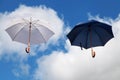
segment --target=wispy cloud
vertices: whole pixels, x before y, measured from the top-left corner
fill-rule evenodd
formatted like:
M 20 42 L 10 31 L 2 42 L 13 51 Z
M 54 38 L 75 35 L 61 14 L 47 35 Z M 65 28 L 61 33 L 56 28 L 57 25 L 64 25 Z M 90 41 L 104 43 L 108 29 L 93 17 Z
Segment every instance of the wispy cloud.
M 18 67 L 18 68 L 12 70 L 13 74 L 17 77 L 25 76 L 29 76 L 30 70 L 29 72 L 30 68 L 30 65 L 24 63 L 20 63 L 22 64 L 15 66 Z
M 34 76 L 35 80 L 71 80 L 106 80 L 119 80 L 120 76 L 120 57 L 119 59 L 120 53 L 120 48 L 119 50 L 120 44 L 120 38 L 119 40 L 120 32 L 119 26 L 120 24 L 120 19 L 114 20 L 110 19 L 110 20 L 99 18 L 101 17 L 97 17 L 91 16 L 90 19 L 94 19 L 93 18 L 102 22 L 108 23 L 112 25 L 114 35 L 118 35 L 114 37 L 116 38 L 111 39 L 104 47 L 93 48 L 96 52 L 96 57 L 93 59 L 91 56 L 90 49 L 81 51 L 79 47 L 71 46 L 69 41 L 67 39 L 65 47 L 68 48 L 68 52 L 66 52 L 66 53 L 61 50 L 62 51 L 53 51 L 50 56 L 45 56 L 37 60 L 38 67 L 35 72 Z M 117 31 L 116 29 L 117 27 Z

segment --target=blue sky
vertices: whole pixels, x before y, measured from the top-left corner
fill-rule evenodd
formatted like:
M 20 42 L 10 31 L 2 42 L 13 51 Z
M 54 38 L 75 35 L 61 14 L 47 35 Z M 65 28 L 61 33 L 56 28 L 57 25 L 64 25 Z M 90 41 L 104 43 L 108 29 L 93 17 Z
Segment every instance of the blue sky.
M 1 0 L 0 6 L 1 8 L 0 7 L 0 12 L 11 11 L 15 10 L 20 4 L 24 4 L 28 6 L 35 6 L 44 5 L 53 9 L 60 15 L 58 16 L 64 16 L 66 22 L 69 22 L 72 26 L 81 21 L 86 21 L 88 18 L 88 13 L 91 13 L 93 15 L 100 15 L 100 17 L 110 17 L 115 18 L 117 17 L 120 10 L 119 7 L 120 1 L 106 0 L 91 0 L 93 1 L 85 0 L 69 0 L 71 1 L 67 0 L 64 1 L 60 0 L 57 1 L 53 0 L 28 0 L 30 1 L 24 0 L 11 0 L 13 1 L 5 0 Z
M 89 14 L 93 16 L 99 16 L 101 19 L 108 18 L 112 19 L 114 23 L 114 20 L 119 17 L 120 11 L 120 1 L 108 0 L 68 0 L 1 0 L 0 3 L 0 14 L 4 15 L 9 15 L 20 7 L 20 5 L 25 5 L 25 7 L 31 7 L 43 5 L 53 10 L 57 13 L 58 18 L 62 21 L 59 22 L 64 24 L 63 27 L 65 31 L 66 29 L 67 28 L 73 28 L 74 26 L 75 25 L 80 22 L 84 22 L 88 21 L 89 17 Z M 45 74 L 49 74 L 49 72 L 44 73 L 44 71 L 43 67 L 46 67 L 44 63 L 47 63 L 48 59 L 49 61 L 49 56 L 53 56 L 57 52 L 61 54 L 64 53 L 71 53 L 73 50 L 68 51 L 66 48 L 66 38 L 62 38 L 66 36 L 61 35 L 57 41 L 57 45 L 51 43 L 51 42 L 46 45 L 48 45 L 47 49 L 43 50 L 39 49 L 40 47 L 40 45 L 36 46 L 32 46 L 33 52 L 35 55 L 34 54 L 30 55 L 23 53 L 25 54 L 20 55 L 20 54 L 18 55 L 19 49 L 17 49 L 18 52 L 17 52 L 13 50 L 9 55 L 9 51 L 6 50 L 9 50 L 5 47 L 0 47 L 1 48 L 5 48 L 3 52 L 3 53 L 0 54 L 0 79 L 3 80 L 43 80 L 49 80 Z M 40 71 L 42 72 L 43 77 L 40 75 L 41 78 L 35 78 L 33 77 L 37 74 L 38 75 L 36 70 L 40 68 L 41 67 Z M 23 60 L 20 58 L 22 55 Z M 8 45 L 8 47 L 11 47 L 11 45 Z M 10 14 L 8 14 L 4 13 L 6 12 Z M 4 40 L 1 40 L 1 44 L 2 42 Z M 15 46 L 13 48 L 18 46 L 13 45 Z M 23 49 L 26 47 L 22 47 Z M 24 55 L 25 57 L 25 58 L 23 57 Z M 38 64 L 39 62 L 40 64 L 40 65 Z M 46 64 L 46 65 L 50 66 L 47 64 Z M 43 70 L 43 71 L 41 70 L 42 68 Z M 118 80 L 115 78 L 114 78 L 114 79 Z M 78 52 L 79 54 L 79 49 Z M 56 26 L 58 26 L 57 24 Z M 0 30 L 2 30 L 1 28 Z M 45 47 L 44 45 L 43 47 Z M 110 60 L 112 60 L 111 58 Z M 100 65 L 99 63 L 98 65 Z M 0 22 L 1 23 L 3 22 Z M 12 54 L 13 53 L 15 54 Z M 26 67 L 23 67 L 24 66 Z

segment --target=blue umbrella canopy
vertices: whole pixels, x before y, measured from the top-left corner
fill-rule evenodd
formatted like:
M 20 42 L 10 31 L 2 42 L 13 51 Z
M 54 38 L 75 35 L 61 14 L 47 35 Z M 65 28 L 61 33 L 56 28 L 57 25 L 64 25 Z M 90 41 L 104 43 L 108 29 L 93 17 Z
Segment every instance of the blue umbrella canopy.
M 112 31 L 112 26 L 109 25 L 95 20 L 91 20 L 91 21 L 81 24 L 76 25 L 70 32 L 71 33 L 68 33 L 67 37 L 68 37 L 71 43 L 71 45 L 80 46 L 82 50 L 82 47 L 86 49 L 99 46 L 104 46 L 110 39 L 114 37 Z

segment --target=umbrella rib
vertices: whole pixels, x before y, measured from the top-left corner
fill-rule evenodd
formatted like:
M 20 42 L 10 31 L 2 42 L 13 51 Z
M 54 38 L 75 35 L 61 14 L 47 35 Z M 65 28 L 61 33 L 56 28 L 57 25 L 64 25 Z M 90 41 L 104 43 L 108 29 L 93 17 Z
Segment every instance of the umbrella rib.
M 37 24 L 44 27 L 51 31 L 50 29 L 41 24 Z M 53 32 L 52 30 L 53 34 L 56 34 Z M 35 25 L 34 27 L 36 27 Z M 33 23 L 33 25 L 34 25 L 34 24 Z M 39 26 L 38 25 L 38 27 L 39 27 Z
M 15 35 L 13 39 L 13 41 L 20 32 L 21 31 L 25 28 L 23 26 Z
M 96 31 L 95 32 L 99 37 L 99 38 L 103 44 L 104 44 L 103 40 L 97 31 L 95 29 L 92 31 Z
M 107 31 L 104 27 L 100 28 L 102 27 L 98 25 L 99 28 L 104 29 L 108 34 L 112 34 L 109 32 L 108 33 L 108 29 Z
M 87 36 L 86 43 L 86 48 L 87 48 L 88 36 L 89 31 L 87 31 L 87 35 L 86 38 Z
M 38 29 L 38 28 L 33 25 L 36 29 L 38 31 L 39 31 L 45 41 L 45 44 L 47 42 L 42 34 Z
M 73 41 L 77 38 L 76 37 L 78 37 L 79 34 L 85 30 L 86 28 L 87 27 L 83 27 L 82 30 L 80 30 L 78 35 L 76 36 L 75 36 L 74 40 Z

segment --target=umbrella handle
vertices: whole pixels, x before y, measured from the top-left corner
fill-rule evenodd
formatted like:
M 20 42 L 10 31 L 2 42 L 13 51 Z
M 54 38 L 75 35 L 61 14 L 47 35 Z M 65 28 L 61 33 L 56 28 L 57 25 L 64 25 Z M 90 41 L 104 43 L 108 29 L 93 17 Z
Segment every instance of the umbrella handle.
M 30 47 L 28 47 L 25 49 L 26 53 L 30 53 Z
M 25 49 L 26 53 L 30 53 L 30 42 L 28 42 L 28 47 Z
M 94 58 L 96 54 L 94 50 L 91 48 L 91 52 L 92 58 Z

